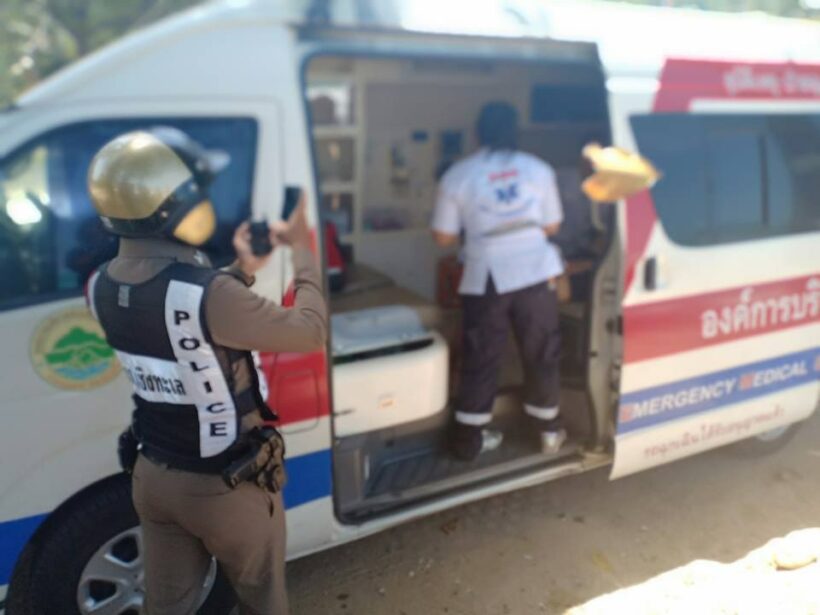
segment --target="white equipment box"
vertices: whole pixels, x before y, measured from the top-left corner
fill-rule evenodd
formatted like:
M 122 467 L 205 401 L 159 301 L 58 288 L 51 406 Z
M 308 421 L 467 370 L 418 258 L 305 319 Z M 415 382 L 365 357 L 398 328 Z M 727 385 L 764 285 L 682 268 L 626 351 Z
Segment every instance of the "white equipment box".
M 415 311 L 407 306 L 387 306 L 331 315 L 332 331 L 334 420 L 335 436 L 343 437 L 385 428 L 426 418 L 444 410 L 447 402 L 448 360 L 448 345 L 438 332 L 425 329 Z

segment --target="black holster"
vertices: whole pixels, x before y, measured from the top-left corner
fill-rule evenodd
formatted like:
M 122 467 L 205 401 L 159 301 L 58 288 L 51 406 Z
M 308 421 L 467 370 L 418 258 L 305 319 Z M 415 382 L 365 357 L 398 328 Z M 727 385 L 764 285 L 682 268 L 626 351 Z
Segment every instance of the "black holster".
M 131 474 L 136 463 L 139 451 L 139 442 L 131 426 L 128 426 L 120 435 L 118 439 L 118 455 L 120 466 L 125 473 Z
M 284 465 L 284 442 L 280 433 L 274 427 L 262 427 L 253 429 L 246 434 L 247 451 L 223 471 L 222 476 L 226 484 L 231 488 L 235 488 L 241 483 L 247 481 L 255 482 L 260 487 L 272 493 L 278 493 L 284 488 L 286 481 L 286 475 Z

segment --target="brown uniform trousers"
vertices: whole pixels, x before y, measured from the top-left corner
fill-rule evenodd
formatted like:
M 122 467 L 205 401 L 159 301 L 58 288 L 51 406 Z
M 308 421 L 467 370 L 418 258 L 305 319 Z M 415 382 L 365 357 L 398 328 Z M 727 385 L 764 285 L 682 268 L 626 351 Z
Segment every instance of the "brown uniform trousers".
M 238 596 L 240 615 L 284 615 L 288 613 L 284 566 L 286 541 L 285 514 L 281 493 L 274 495 L 249 482 L 240 484 L 236 489 L 230 489 L 218 475 L 198 474 L 170 469 L 140 456 L 133 473 L 133 501 L 141 520 L 145 563 L 147 596 L 145 608 L 148 615 L 194 615 L 199 605 L 203 584 L 213 556 L 220 564 Z

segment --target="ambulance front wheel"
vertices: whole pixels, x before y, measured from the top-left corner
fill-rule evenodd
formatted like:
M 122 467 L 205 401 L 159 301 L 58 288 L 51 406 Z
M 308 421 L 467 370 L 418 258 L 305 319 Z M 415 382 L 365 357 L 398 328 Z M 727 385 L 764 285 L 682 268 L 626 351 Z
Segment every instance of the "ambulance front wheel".
M 801 423 L 792 423 L 763 432 L 752 437 L 741 441 L 729 447 L 726 450 L 735 456 L 744 457 L 750 457 L 763 456 L 775 453 L 784 448 L 790 443 L 800 428 Z
M 40 615 L 44 614 L 81 615 L 104 613 L 108 615 L 140 615 L 144 596 L 141 535 L 136 513 L 132 505 L 130 479 L 122 475 L 107 479 L 78 494 L 61 507 L 44 523 L 22 555 L 11 581 L 7 603 L 7 615 Z M 229 613 L 235 601 L 230 585 L 214 563 L 208 576 L 203 583 L 202 603 L 198 615 L 214 615 Z

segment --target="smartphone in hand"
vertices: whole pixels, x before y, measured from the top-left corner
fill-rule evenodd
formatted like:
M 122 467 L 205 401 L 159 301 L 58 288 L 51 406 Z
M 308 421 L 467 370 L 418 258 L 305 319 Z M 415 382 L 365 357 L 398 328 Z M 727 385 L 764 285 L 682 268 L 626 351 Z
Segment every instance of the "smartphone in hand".
M 288 220 L 300 202 L 302 192 L 300 187 L 286 186 L 284 193 L 284 200 L 282 209 L 281 218 L 284 222 Z
M 267 222 L 263 221 L 254 221 L 250 223 L 251 242 L 251 249 L 254 256 L 265 256 L 273 250 L 273 246 L 270 239 L 270 228 Z M 284 192 L 284 200 L 281 215 L 281 219 L 286 222 L 289 219 L 301 200 L 301 187 L 286 186 Z
M 251 245 L 251 250 L 253 255 L 259 257 L 265 256 L 271 253 L 273 249 L 270 237 L 270 228 L 267 222 L 263 220 L 261 221 L 254 221 L 250 223 Z

